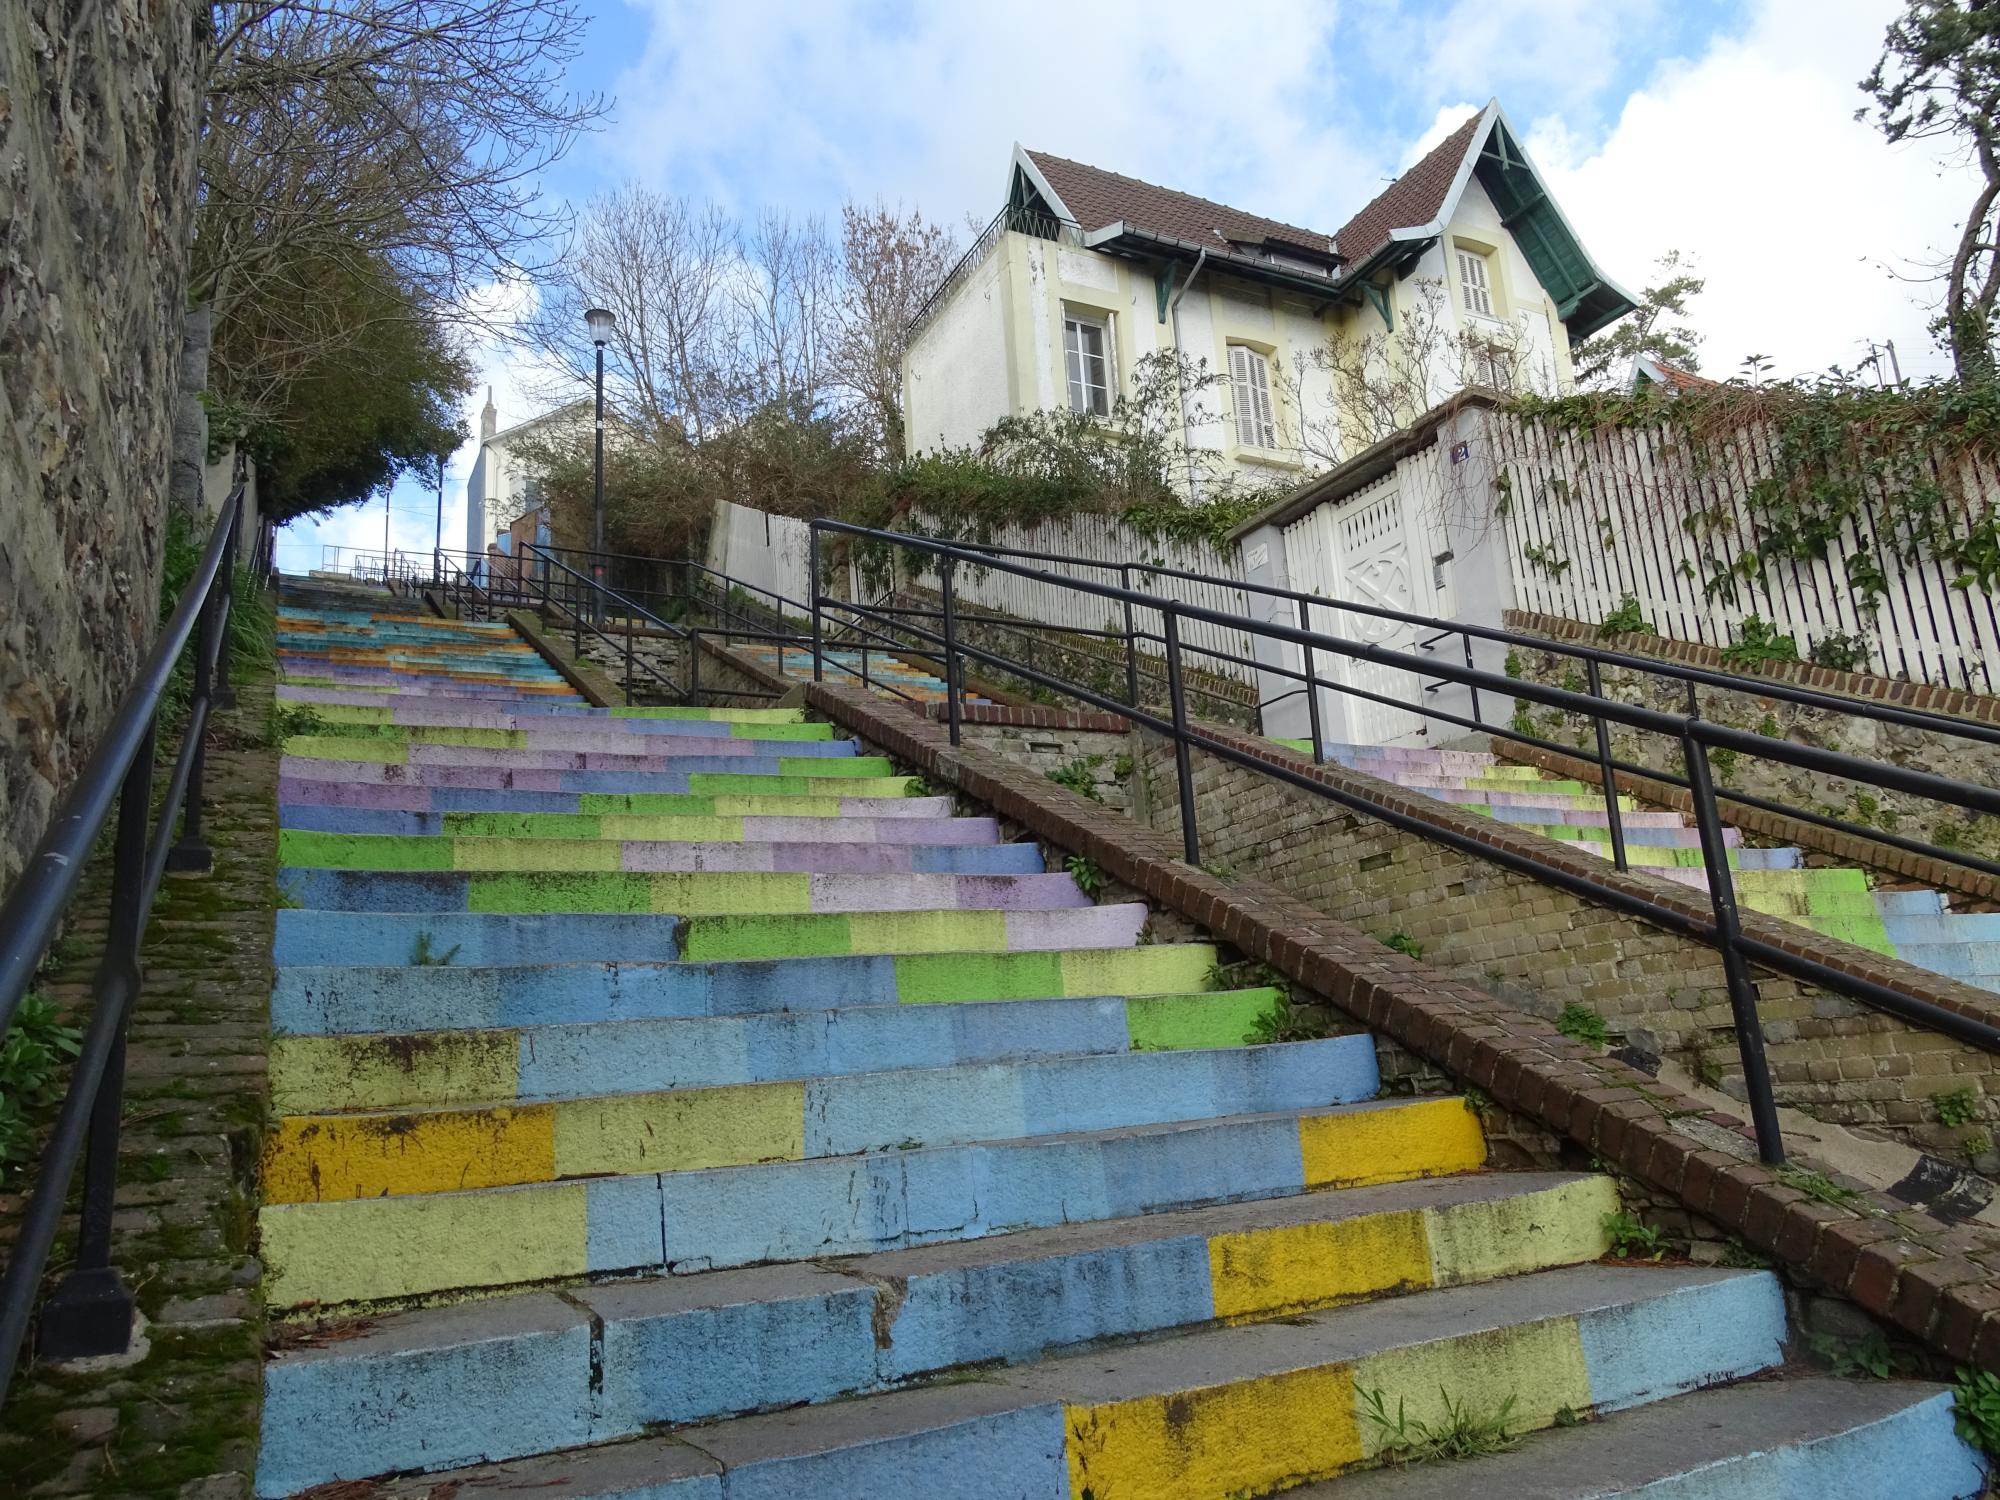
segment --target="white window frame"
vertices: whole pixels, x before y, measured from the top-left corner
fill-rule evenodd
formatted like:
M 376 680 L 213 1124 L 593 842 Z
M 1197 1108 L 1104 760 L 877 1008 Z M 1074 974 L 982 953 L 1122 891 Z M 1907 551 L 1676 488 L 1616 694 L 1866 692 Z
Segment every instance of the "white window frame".
M 1071 411 L 1098 417 L 1109 417 L 1118 389 L 1117 367 L 1113 323 L 1109 315 L 1065 307 L 1063 318 L 1063 346 L 1066 390 Z M 1094 331 L 1101 340 L 1101 349 L 1096 355 L 1085 352 L 1082 334 L 1085 330 Z M 1101 367 L 1102 383 L 1093 383 L 1087 363 L 1096 363 Z
M 1509 394 L 1513 393 L 1515 384 L 1514 351 L 1497 343 L 1482 341 L 1472 348 L 1474 382 Z
M 1270 358 L 1264 351 L 1252 345 L 1233 342 L 1227 346 L 1236 442 L 1239 446 L 1271 451 L 1278 449 L 1277 427 L 1270 385 Z
M 1488 318 L 1497 318 L 1493 296 L 1490 256 L 1485 252 L 1465 245 L 1457 245 L 1456 252 L 1463 305 L 1467 314 Z

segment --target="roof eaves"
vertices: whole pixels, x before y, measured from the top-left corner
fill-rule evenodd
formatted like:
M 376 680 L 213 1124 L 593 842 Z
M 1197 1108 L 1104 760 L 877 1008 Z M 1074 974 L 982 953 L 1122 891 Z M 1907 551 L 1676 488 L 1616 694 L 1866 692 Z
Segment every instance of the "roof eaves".
M 1058 218 L 1075 221 L 1076 217 L 1035 162 L 1030 151 L 1017 142 L 1014 148 L 1015 164 L 1024 172 Z

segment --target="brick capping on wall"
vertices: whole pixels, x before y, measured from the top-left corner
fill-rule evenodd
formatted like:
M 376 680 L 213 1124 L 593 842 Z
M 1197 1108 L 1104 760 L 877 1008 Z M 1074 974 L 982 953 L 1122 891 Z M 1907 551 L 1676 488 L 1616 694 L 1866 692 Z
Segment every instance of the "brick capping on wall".
M 1082 732 L 1129 733 L 1131 725 L 1127 719 L 1114 714 L 1096 711 L 1075 711 L 1036 706 L 966 704 L 961 707 L 961 722 L 967 724 L 1036 728 Z M 924 705 L 925 716 L 942 724 L 948 717 L 946 705 L 940 701 Z
M 1643 633 L 1600 634 L 1598 625 L 1529 611 L 1507 610 L 1502 621 L 1504 628 L 1542 635 L 1554 641 L 1573 643 L 1751 678 L 1760 676 L 1798 687 L 1958 717 L 1990 725 L 2000 725 L 2000 697 L 1972 693 L 1952 687 L 1829 668 L 1807 661 L 1737 665 L 1724 660 L 1720 647 Z
M 976 746 L 950 747 L 943 727 L 850 688 L 818 683 L 807 692 L 809 705 L 893 755 L 1058 845 L 1092 859 L 1107 875 L 1288 976 L 1369 1027 L 1489 1094 L 1500 1106 L 1539 1121 L 1615 1169 L 1738 1235 L 1814 1285 L 1838 1292 L 1947 1357 L 2000 1369 L 2000 1234 L 1974 1225 L 1955 1226 L 1865 1190 L 1828 1203 L 1788 1185 L 1779 1173 L 1697 1139 L 1677 1123 L 1700 1116 L 1712 1141 L 1717 1125 L 1743 1138 L 1742 1122 L 1710 1112 L 1622 1062 L 1562 1037 L 1549 1023 L 1457 982 L 1253 877 L 1220 878 L 1181 862 L 1177 842 Z M 1365 777 L 1371 797 L 1397 792 Z
M 1476 814 L 1376 778 L 1332 765 L 1314 766 L 1308 756 L 1222 725 L 1200 724 L 1202 733 L 1244 754 L 1307 776 L 1490 847 L 1530 858 L 1604 886 L 1638 896 L 1679 914 L 1694 931 L 1712 931 L 1713 914 L 1705 893 L 1636 871 L 1620 872 L 1607 860 L 1572 848 L 1568 843 Z M 1849 976 L 1895 988 L 1940 1007 L 1990 1024 L 2000 1024 L 2000 1005 L 1993 994 L 1885 955 L 1815 933 L 1799 925 L 1745 909 L 1739 913 L 1745 934 Z

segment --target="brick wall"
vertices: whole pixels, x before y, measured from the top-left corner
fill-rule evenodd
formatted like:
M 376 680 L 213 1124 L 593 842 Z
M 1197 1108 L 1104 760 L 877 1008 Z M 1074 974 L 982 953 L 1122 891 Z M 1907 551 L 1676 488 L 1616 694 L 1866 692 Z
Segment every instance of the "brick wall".
M 1401 932 L 1440 971 L 1548 1019 L 1575 1003 L 1602 1015 L 1615 1042 L 1647 1055 L 1671 1055 L 1741 1098 L 1735 1037 L 1720 961 L 1710 945 L 1393 826 L 1212 755 L 1195 753 L 1194 782 L 1203 869 L 1223 878 L 1254 874 L 1383 941 Z M 1761 972 L 1756 980 L 1774 1083 L 1780 1101 L 1831 1123 L 1866 1126 L 1967 1161 L 1989 1153 L 2000 1101 L 1995 1057 L 1783 976 Z M 1706 924 L 1706 894 L 1633 872 L 1622 877 L 1595 857 L 1358 773 L 1322 767 L 1265 743 L 1209 725 L 1211 734 L 1492 847 L 1518 849 L 1599 881 L 1614 881 Z M 1748 912 L 1745 927 L 1756 935 L 1976 1016 L 1996 1015 L 1987 993 Z M 1158 735 L 1137 736 L 1135 815 L 1149 827 L 1179 839 L 1180 820 L 1171 745 Z M 1971 1087 L 1977 1120 L 1955 1127 L 1938 1122 L 1934 1095 Z

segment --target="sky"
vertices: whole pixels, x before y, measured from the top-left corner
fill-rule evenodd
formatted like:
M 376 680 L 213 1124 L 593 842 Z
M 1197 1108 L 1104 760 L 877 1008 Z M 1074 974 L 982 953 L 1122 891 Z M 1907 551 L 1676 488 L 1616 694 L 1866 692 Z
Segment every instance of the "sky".
M 913 0 L 585 0 L 595 17 L 570 85 L 615 97 L 609 121 L 548 172 L 543 190 L 576 206 L 628 180 L 750 213 L 765 207 L 835 216 L 846 197 L 915 206 L 960 230 L 1001 207 L 1014 141 L 1329 233 L 1486 99 L 1497 96 L 1594 261 L 1635 294 L 1668 249 L 1691 255 L 1708 286 L 1692 310 L 1706 372 L 1725 377 L 1755 353 L 1785 376 L 1856 364 L 1874 342 L 1893 340 L 1906 376 L 1942 375 L 1949 367 L 1926 331 L 1934 291 L 1920 279 L 1953 240 L 1974 190 L 1968 169 L 1923 145 L 1890 146 L 1853 116 L 1897 0 L 1233 0 L 1013 0 L 1003 7 Z M 279 566 L 292 571 L 320 565 L 324 544 L 381 548 L 385 505 L 380 498 L 281 532 Z M 502 427 L 536 414 L 504 350 L 484 347 L 465 426 L 474 433 L 490 381 Z M 436 483 L 403 480 L 387 501 L 393 545 L 427 552 L 436 527 Z M 478 447 L 470 440 L 446 467 L 445 545 L 463 546 L 465 484 Z

